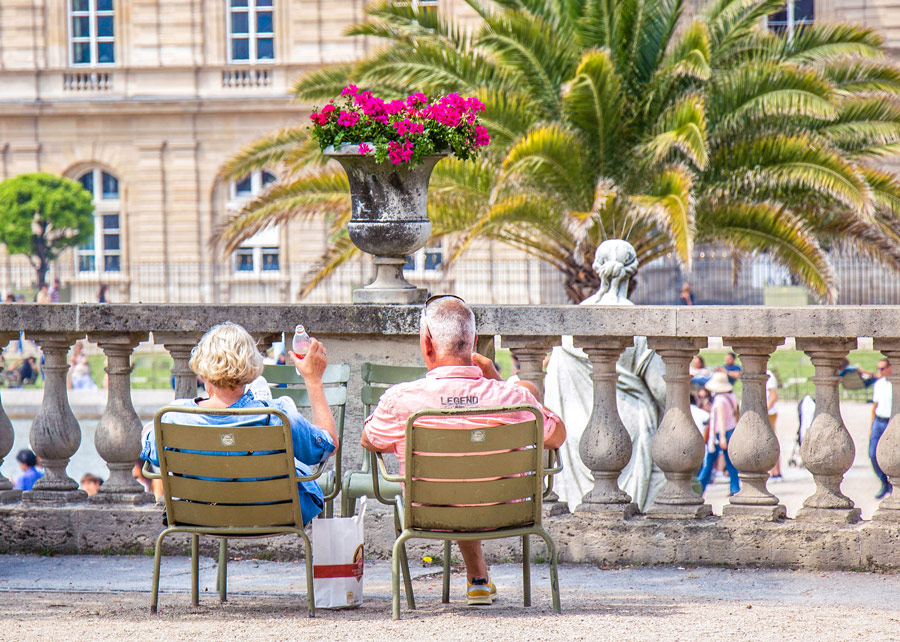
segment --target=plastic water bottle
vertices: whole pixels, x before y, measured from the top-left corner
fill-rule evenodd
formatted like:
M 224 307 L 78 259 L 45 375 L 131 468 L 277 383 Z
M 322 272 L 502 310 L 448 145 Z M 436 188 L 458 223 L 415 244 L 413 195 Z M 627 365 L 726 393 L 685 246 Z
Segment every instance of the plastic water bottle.
M 297 325 L 295 331 L 292 342 L 292 350 L 301 360 L 305 357 L 309 350 L 310 344 L 310 338 L 303 325 Z

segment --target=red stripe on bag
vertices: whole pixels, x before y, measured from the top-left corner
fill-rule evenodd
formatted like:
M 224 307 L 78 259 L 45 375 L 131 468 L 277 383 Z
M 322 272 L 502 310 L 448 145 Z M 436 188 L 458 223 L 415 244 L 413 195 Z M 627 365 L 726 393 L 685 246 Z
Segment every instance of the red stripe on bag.
M 355 563 L 353 564 L 326 565 L 314 565 L 314 578 L 326 579 L 331 578 L 361 577 L 363 574 L 363 568 L 362 564 Z

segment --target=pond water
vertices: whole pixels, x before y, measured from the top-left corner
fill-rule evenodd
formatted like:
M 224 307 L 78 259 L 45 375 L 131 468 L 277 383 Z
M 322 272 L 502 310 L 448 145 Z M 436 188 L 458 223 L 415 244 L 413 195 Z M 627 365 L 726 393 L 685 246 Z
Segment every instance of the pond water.
M 71 459 L 67 470 L 69 477 L 78 482 L 83 474 L 90 472 L 106 480 L 109 476 L 109 471 L 104 461 L 97 452 L 94 445 L 94 435 L 99 419 L 83 419 L 79 421 L 82 433 L 82 439 L 79 449 Z M 15 435 L 15 439 L 13 447 L 0 468 L 0 472 L 9 479 L 14 480 L 22 472 L 15 458 L 19 450 L 30 447 L 29 434 L 32 422 L 30 419 L 14 419 L 12 422 Z M 142 419 L 143 423 L 149 419 Z

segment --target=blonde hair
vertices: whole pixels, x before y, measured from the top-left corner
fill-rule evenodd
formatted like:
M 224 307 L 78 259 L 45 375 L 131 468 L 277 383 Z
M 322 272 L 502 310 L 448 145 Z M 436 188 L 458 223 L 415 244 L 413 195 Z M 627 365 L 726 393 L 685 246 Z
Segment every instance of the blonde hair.
M 210 329 L 192 350 L 189 365 L 192 370 L 206 381 L 216 387 L 233 389 L 251 382 L 261 375 L 263 368 L 263 358 L 258 349 L 256 343 L 249 333 L 242 326 L 229 322 L 225 322 Z

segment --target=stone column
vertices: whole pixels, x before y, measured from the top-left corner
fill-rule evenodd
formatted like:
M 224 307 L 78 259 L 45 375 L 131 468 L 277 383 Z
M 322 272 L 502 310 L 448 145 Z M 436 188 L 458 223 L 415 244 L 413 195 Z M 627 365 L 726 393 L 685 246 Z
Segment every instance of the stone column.
M 153 332 L 154 343 L 162 343 L 169 352 L 174 361 L 172 369 L 172 374 L 175 380 L 175 399 L 193 399 L 197 395 L 196 375 L 190 368 L 188 364 L 190 359 L 192 348 L 196 345 L 203 333 L 175 332 Z
M 839 405 L 839 379 L 837 372 L 843 359 L 856 345 L 856 339 L 839 339 L 796 338 L 797 348 L 807 353 L 815 367 L 815 375 L 812 379 L 815 385 L 815 416 L 801 447 L 801 455 L 805 466 L 813 475 L 816 485 L 816 492 L 806 499 L 796 519 L 806 521 L 836 521 L 855 524 L 860 518 L 860 509 L 855 507 L 853 501 L 841 493 L 840 487 L 844 475 L 853 463 L 855 452 L 854 444 L 842 420 Z
M 900 339 L 887 339 L 881 340 L 875 339 L 875 348 L 881 351 L 892 364 L 892 375 L 888 378 L 892 385 L 892 406 L 891 419 L 884 433 L 878 443 L 877 452 L 877 458 L 879 465 L 888 476 L 891 483 L 894 487 L 894 491 L 881 501 L 878 508 L 873 515 L 873 521 L 889 521 L 896 522 L 900 521 Z
M 107 403 L 95 433 L 95 445 L 98 453 L 105 460 L 110 471 L 110 477 L 100 488 L 99 492 L 90 498 L 90 502 L 113 504 L 142 504 L 155 502 L 154 495 L 145 492 L 143 488 L 132 476 L 132 469 L 141 452 L 140 439 L 142 424 L 134 408 L 131 396 L 130 377 L 132 370 L 131 357 L 134 347 L 147 337 L 146 333 L 113 334 L 104 332 L 90 335 L 89 339 L 100 346 L 107 357 L 108 391 Z
M 560 336 L 542 336 L 502 335 L 502 345 L 510 350 L 512 354 L 519 360 L 520 366 L 519 379 L 533 383 L 541 394 L 541 402 L 543 394 L 545 374 L 543 368 L 543 361 L 552 347 L 560 344 Z
M 10 420 L 0 402 L 0 466 L 14 446 L 14 431 Z M 20 500 L 22 491 L 13 489 L 13 483 L 0 473 L 0 504 L 12 502 Z M 18 333 L 0 333 L 0 349 L 10 341 L 18 337 Z
M 769 357 L 784 338 L 736 338 L 725 341 L 739 354 L 743 371 L 741 375 L 742 386 L 741 415 L 729 445 L 729 456 L 739 472 L 741 489 L 723 509 L 723 516 L 751 516 L 773 521 L 786 517 L 786 508 L 766 488 L 770 469 L 774 466 L 780 455 L 779 443 L 769 421 L 766 399 L 767 365 Z
M 38 480 L 32 490 L 23 492 L 23 501 L 71 502 L 87 499 L 87 494 L 79 488 L 79 484 L 68 476 L 66 470 L 70 458 L 79 448 L 81 441 L 81 430 L 69 404 L 66 385 L 66 376 L 69 366 L 67 359 L 69 348 L 82 335 L 76 334 L 36 332 L 27 336 L 41 346 L 45 359 L 44 370 L 45 378 L 42 404 L 32 425 L 29 437 L 35 453 L 41 458 L 44 469 L 44 476 Z
M 602 337 L 576 336 L 573 342 L 588 354 L 592 364 L 593 404 L 591 419 L 580 440 L 579 451 L 582 460 L 594 476 L 594 488 L 586 494 L 574 512 L 627 519 L 638 513 L 637 506 L 629 495 L 618 487 L 618 478 L 632 456 L 632 442 L 629 434 L 622 422 L 618 411 L 616 388 L 617 381 L 616 364 L 623 350 L 633 344 L 633 336 L 608 336 Z
M 646 513 L 648 517 L 663 518 L 703 518 L 712 514 L 711 508 L 691 487 L 692 479 L 700 469 L 705 453 L 704 441 L 692 418 L 689 405 L 690 361 L 700 348 L 706 346 L 707 338 L 648 337 L 648 345 L 658 353 L 663 360 L 666 371 L 666 411 L 651 444 L 651 453 L 654 461 L 665 474 L 667 483 Z

